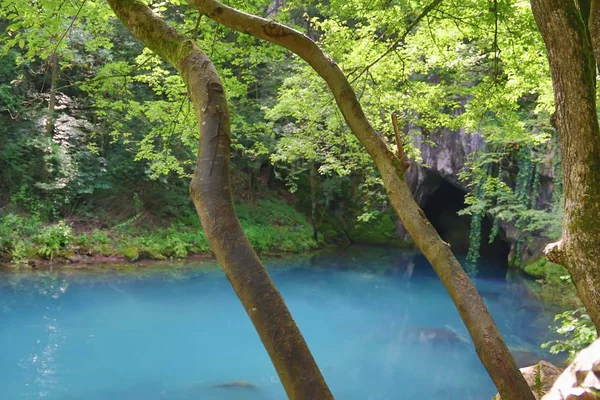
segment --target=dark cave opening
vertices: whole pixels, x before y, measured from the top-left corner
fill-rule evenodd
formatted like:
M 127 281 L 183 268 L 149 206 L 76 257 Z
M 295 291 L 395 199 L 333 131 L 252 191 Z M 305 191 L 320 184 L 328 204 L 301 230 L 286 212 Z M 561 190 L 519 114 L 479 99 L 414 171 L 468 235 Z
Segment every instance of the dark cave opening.
M 423 211 L 444 241 L 448 242 L 455 254 L 464 255 L 468 252 L 471 216 L 458 214 L 465 206 L 465 191 L 442 178 L 438 181 L 439 185 L 427 198 L 423 207 Z M 482 234 L 480 254 L 483 259 L 492 259 L 504 262 L 508 260 L 511 245 L 502 239 L 503 232 L 499 232 L 493 242 L 489 244 L 489 238 L 492 227 L 492 223 L 489 218 L 484 218 L 482 222 Z

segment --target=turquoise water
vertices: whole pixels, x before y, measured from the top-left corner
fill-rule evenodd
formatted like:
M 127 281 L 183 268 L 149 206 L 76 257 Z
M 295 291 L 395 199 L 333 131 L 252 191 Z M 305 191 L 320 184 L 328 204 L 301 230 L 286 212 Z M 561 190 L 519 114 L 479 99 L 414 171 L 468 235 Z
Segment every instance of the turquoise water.
M 242 308 L 222 273 L 215 266 L 197 263 L 139 267 L 22 272 L 0 271 L 0 399 L 99 400 L 173 400 L 177 399 L 220 400 L 285 399 L 285 395 L 267 355 Z M 447 294 L 422 256 L 402 250 L 358 247 L 316 257 L 268 261 L 270 272 L 290 308 L 337 399 L 358 400 L 427 398 L 458 399 L 489 399 L 496 391 L 467 340 L 468 336 Z M 523 352 L 539 352 L 539 345 L 546 337 L 553 312 L 528 292 L 520 279 L 506 279 L 506 269 L 496 265 L 482 265 L 476 283 L 510 346 Z M 249 381 L 255 388 L 221 388 L 216 385 L 234 381 Z

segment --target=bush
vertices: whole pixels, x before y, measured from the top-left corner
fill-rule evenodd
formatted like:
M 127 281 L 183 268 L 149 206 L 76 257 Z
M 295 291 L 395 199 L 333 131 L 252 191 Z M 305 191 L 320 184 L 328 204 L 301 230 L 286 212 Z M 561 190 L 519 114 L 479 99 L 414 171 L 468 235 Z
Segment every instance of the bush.
M 61 249 L 67 247 L 73 240 L 73 235 L 72 228 L 63 221 L 61 221 L 56 224 L 48 226 L 42 229 L 42 231 L 33 237 L 33 241 L 38 245 L 37 252 L 41 257 L 52 259 Z
M 40 229 L 41 223 L 39 217 L 35 216 L 29 217 L 23 217 L 13 213 L 8 213 L 0 217 L 0 259 L 2 255 L 9 260 L 16 263 L 25 263 L 29 258 L 34 257 L 36 252 L 32 250 L 34 246 L 30 241 L 29 236 L 33 235 Z
M 305 218 L 285 201 L 273 199 L 269 200 L 260 200 L 253 203 L 238 204 L 237 209 L 241 225 L 246 233 L 250 242 L 258 253 L 273 251 L 298 252 L 316 248 L 317 244 L 312 235 L 312 228 Z
M 135 246 L 128 246 L 124 248 L 121 251 L 124 257 L 129 261 L 137 261 L 140 255 L 139 249 Z
M 362 218 L 355 223 L 351 228 L 349 232 L 349 236 L 353 241 L 361 243 L 382 244 L 387 244 L 399 241 L 395 236 L 396 225 L 389 214 L 378 212 L 374 212 L 369 214 L 364 214 Z

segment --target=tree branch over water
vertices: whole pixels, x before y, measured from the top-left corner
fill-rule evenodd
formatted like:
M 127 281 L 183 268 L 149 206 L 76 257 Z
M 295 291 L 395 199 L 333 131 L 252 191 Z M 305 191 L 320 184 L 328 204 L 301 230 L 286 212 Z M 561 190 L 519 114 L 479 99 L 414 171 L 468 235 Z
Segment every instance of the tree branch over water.
M 533 395 L 527 383 L 521 374 L 488 310 L 474 286 L 446 243 L 442 240 L 416 203 L 406 182 L 402 161 L 395 156 L 368 121 L 349 81 L 335 62 L 321 50 L 317 44 L 305 35 L 287 26 L 233 9 L 213 0 L 188 0 L 190 4 L 212 19 L 230 28 L 279 45 L 295 53 L 309 64 L 327 83 L 350 129 L 364 146 L 379 170 L 391 203 L 410 235 L 432 265 L 451 297 L 473 340 L 477 353 L 503 398 L 511 399 L 534 400 Z M 431 9 L 442 0 L 435 0 Z
M 334 399 L 284 301 L 249 242 L 238 220 L 233 203 L 230 178 L 230 152 L 231 138 L 229 113 L 225 93 L 216 69 L 211 61 L 194 42 L 178 32 L 138 0 L 107 0 L 117 16 L 137 38 L 158 55 L 173 65 L 178 71 L 186 84 L 197 118 L 200 132 L 197 162 L 190 188 L 191 196 L 208 240 L 220 264 L 253 323 L 272 361 L 289 398 L 295 400 L 316 399 L 323 400 Z

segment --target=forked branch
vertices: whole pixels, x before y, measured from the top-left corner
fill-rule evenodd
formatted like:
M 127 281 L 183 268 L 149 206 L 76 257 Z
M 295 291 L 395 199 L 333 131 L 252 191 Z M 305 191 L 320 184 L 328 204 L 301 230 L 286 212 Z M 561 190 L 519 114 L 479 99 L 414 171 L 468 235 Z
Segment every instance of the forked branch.
M 402 138 L 401 137 L 401 133 L 398 122 L 396 113 L 392 113 L 391 115 L 395 136 L 397 146 L 398 156 L 399 160 L 401 161 L 402 167 L 405 171 L 411 164 L 406 160 L 403 148 Z

